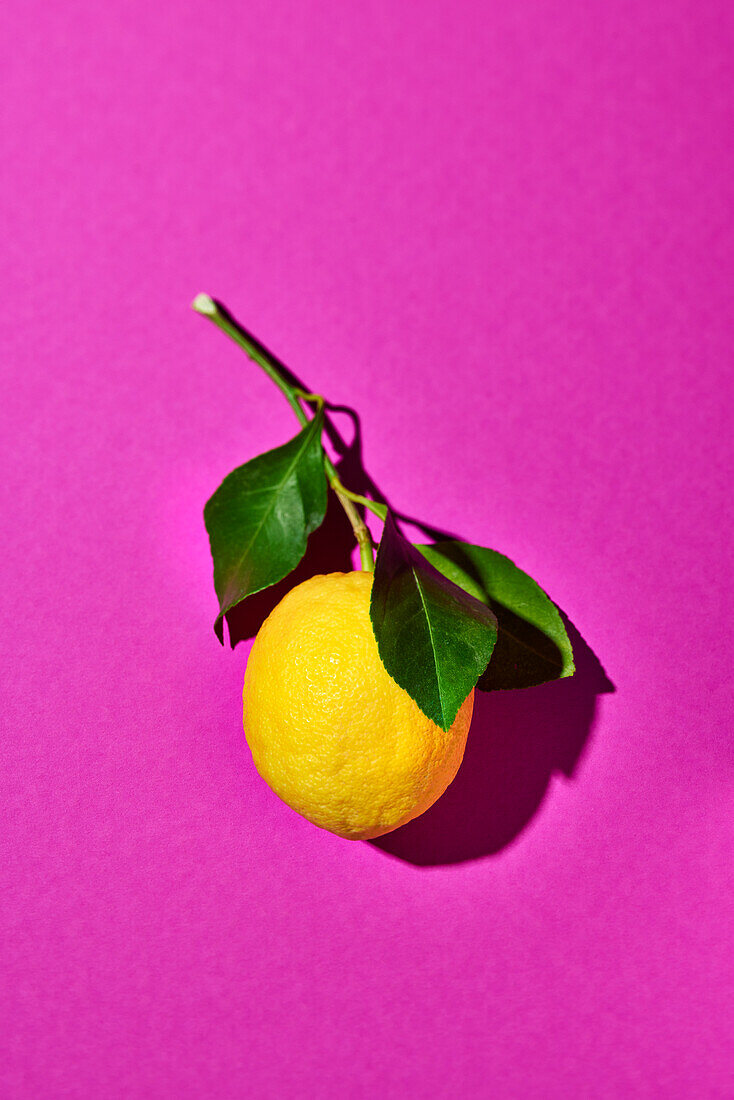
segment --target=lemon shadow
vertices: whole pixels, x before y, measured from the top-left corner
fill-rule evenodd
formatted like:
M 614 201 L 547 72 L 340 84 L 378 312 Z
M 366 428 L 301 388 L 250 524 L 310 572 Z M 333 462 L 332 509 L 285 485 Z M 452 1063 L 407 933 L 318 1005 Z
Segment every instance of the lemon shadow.
M 615 690 L 594 653 L 564 615 L 564 621 L 574 649 L 576 672 L 573 677 L 515 691 L 476 692 L 474 716 L 461 769 L 444 795 L 423 815 L 392 833 L 367 843 L 393 857 L 421 867 L 455 864 L 499 854 L 518 839 L 539 810 L 555 775 L 573 779 L 588 745 L 597 715 L 599 696 Z

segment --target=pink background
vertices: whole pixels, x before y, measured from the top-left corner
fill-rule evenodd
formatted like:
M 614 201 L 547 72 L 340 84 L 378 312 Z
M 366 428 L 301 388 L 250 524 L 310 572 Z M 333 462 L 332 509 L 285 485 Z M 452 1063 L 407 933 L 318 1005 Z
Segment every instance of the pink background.
M 732 5 L 722 0 L 443 2 L 12 2 L 4 7 L 2 469 L 4 626 L 1 1094 L 5 1097 L 732 1097 L 732 958 L 729 493 L 725 396 L 732 370 Z M 314 828 L 282 805 L 255 774 L 242 734 L 239 697 L 247 647 L 221 650 L 211 629 L 215 606 L 201 506 L 231 467 L 295 434 L 294 418 L 273 386 L 187 304 L 200 289 L 219 296 L 311 386 L 361 413 L 366 469 L 400 510 L 509 554 L 559 601 L 604 666 L 614 693 L 587 652 L 577 681 L 481 701 L 462 775 L 432 815 L 380 845 L 346 842 Z

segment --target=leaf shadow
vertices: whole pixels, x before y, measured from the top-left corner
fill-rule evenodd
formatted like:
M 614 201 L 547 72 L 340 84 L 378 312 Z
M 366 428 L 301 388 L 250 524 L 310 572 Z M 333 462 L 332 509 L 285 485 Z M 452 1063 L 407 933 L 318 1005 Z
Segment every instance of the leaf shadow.
M 462 766 L 446 793 L 423 815 L 394 832 L 367 842 L 391 857 L 421 867 L 457 864 L 498 854 L 518 840 L 540 809 L 555 775 L 573 779 L 590 741 L 598 712 L 600 695 L 616 691 L 599 660 L 572 623 L 562 614 L 574 650 L 575 676 L 519 690 L 476 692 L 474 715 Z M 306 553 L 297 569 L 276 585 L 251 597 L 226 615 L 231 647 L 255 635 L 265 618 L 290 588 L 316 574 L 351 570 L 354 541 L 349 523 L 332 494 L 323 525 L 309 537 Z M 361 422 L 353 408 L 327 404 L 325 429 L 340 477 L 355 492 L 387 502 L 398 519 L 422 531 L 434 543 L 461 537 L 434 527 L 396 511 L 363 466 Z M 304 383 L 248 332 L 248 336 L 271 357 L 292 384 L 306 390 Z M 335 416 L 347 416 L 352 426 L 351 440 L 346 440 L 335 423 Z

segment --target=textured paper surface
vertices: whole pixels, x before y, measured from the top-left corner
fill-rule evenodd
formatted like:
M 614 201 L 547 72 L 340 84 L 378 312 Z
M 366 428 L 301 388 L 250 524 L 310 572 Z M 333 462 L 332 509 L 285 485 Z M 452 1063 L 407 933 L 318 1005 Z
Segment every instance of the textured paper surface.
M 732 364 L 732 5 L 723 2 L 305 3 L 11 3 L 4 10 L 2 468 L 3 549 L 2 998 L 0 1090 L 5 1097 L 716 1097 L 732 1095 L 732 805 L 729 396 Z M 221 651 L 210 627 L 216 611 L 201 506 L 231 467 L 295 434 L 296 423 L 281 396 L 232 345 L 186 307 L 200 290 L 219 296 L 312 387 L 361 413 L 366 469 L 399 510 L 510 555 L 559 601 L 617 688 L 601 695 L 598 668 L 586 653 L 579 680 L 481 701 L 461 777 L 432 815 L 377 847 L 323 834 L 283 806 L 256 776 L 242 736 L 239 698 L 247 646 Z

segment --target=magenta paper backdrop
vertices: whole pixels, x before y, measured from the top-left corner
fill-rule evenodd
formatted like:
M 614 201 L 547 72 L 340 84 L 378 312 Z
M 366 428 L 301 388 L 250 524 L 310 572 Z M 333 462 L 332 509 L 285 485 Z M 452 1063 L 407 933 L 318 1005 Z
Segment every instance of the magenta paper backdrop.
M 4 661 L 1 1094 L 5 1097 L 732 1097 L 732 776 L 727 392 L 732 370 L 732 4 L 721 2 L 302 3 L 70 2 L 5 5 L 2 186 L 5 249 L 2 450 Z M 221 650 L 211 629 L 215 606 L 201 506 L 229 468 L 295 433 L 290 411 L 269 382 L 187 304 L 202 289 L 219 296 L 312 387 L 360 411 L 366 469 L 401 511 L 505 552 L 541 581 L 584 636 L 577 680 L 480 702 L 462 776 L 434 812 L 379 845 L 347 842 L 318 830 L 283 806 L 256 775 L 241 732 L 240 691 L 247 646 Z M 349 442 L 354 426 L 342 414 L 334 422 Z

